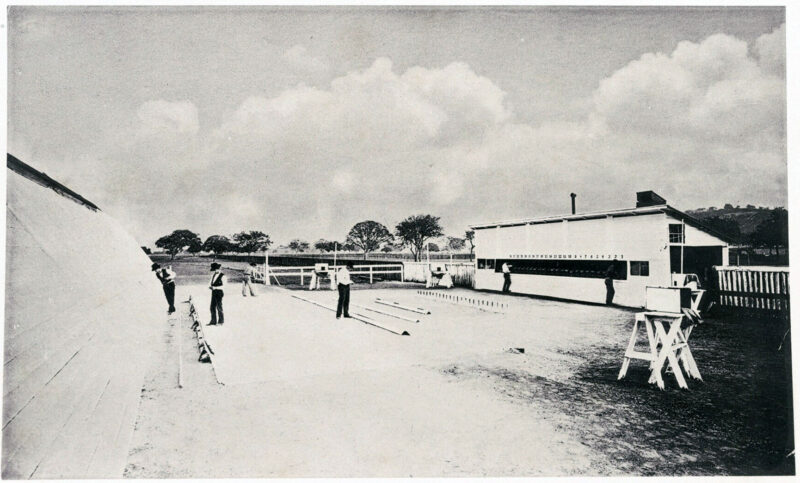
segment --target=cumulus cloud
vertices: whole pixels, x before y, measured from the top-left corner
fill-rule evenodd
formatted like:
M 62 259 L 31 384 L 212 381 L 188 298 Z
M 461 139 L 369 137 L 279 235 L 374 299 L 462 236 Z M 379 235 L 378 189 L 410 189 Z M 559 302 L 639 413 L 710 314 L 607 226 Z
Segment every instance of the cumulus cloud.
M 670 135 L 703 140 L 707 142 L 761 142 L 765 138 L 783 140 L 783 121 L 785 114 L 785 81 L 762 67 L 756 59 L 748 54 L 748 43 L 727 35 L 716 34 L 699 43 L 681 42 L 671 54 L 648 53 L 602 80 L 594 96 L 596 114 L 613 130 L 646 132 L 656 135 Z M 772 41 L 768 39 L 761 44 L 772 45 Z
M 779 28 L 768 34 L 764 34 L 757 39 L 755 43 L 755 51 L 759 59 L 759 63 L 764 71 L 781 77 L 785 77 L 786 41 L 786 27 L 783 23 Z
M 299 44 L 293 46 L 284 53 L 283 57 L 290 65 L 299 70 L 314 73 L 325 73 L 329 68 L 328 64 L 321 59 L 310 54 L 307 50 L 305 46 Z
M 140 132 L 146 135 L 164 133 L 195 134 L 199 128 L 198 110 L 192 102 L 186 101 L 172 102 L 160 99 L 145 102 L 139 107 L 137 114 L 140 124 Z
M 390 226 L 412 213 L 429 212 L 442 217 L 448 231 L 457 235 L 468 222 L 568 212 L 570 192 L 577 192 L 580 211 L 620 207 L 620 196 L 628 197 L 632 206 L 635 192 L 652 188 L 680 207 L 689 208 L 724 202 L 766 204 L 785 197 L 785 81 L 781 74 L 783 26 L 750 44 L 722 33 L 697 42 L 681 42 L 669 53 L 646 53 L 600 81 L 588 103 L 587 116 L 577 121 L 522 120 L 515 116 L 502 87 L 461 61 L 438 68 L 416 66 L 399 73 L 389 58 L 378 58 L 370 65 L 334 78 L 325 86 L 298 85 L 272 96 L 251 96 L 235 106 L 207 136 L 199 136 L 197 109 L 190 102 L 149 101 L 137 113 L 142 133 L 169 132 L 174 136 L 159 149 L 139 138 L 126 152 L 155 158 L 133 187 L 155 183 L 166 191 L 164 196 L 182 200 L 178 215 L 152 212 L 165 227 L 177 216 L 198 221 L 198 230 L 262 228 L 281 243 L 293 238 L 343 237 L 354 222 L 374 218 Z M 166 181 L 156 166 L 184 159 Z M 293 55 L 308 56 L 303 48 L 292 48 Z

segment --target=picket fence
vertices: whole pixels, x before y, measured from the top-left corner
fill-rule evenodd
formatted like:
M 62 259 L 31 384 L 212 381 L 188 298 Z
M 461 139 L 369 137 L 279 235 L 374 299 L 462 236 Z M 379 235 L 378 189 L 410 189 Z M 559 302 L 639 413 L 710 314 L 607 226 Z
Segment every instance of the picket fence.
M 754 309 L 789 313 L 789 267 L 748 266 L 716 266 L 720 305 L 733 308 Z

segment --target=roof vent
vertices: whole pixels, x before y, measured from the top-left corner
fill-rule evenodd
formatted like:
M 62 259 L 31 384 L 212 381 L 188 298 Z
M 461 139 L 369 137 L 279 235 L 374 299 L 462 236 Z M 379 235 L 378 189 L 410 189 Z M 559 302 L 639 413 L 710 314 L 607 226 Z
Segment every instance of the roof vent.
M 637 192 L 637 201 L 636 206 L 637 208 L 651 206 L 662 205 L 666 204 L 666 200 L 654 192 L 652 191 L 643 191 L 641 192 Z

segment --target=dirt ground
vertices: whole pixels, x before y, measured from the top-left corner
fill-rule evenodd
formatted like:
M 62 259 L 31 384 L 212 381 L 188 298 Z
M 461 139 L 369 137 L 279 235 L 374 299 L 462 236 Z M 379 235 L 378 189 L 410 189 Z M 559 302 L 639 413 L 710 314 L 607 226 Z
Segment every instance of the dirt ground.
M 690 390 L 680 390 L 669 373 L 665 392 L 647 384 L 648 371 L 644 362 L 633 362 L 627 378 L 615 380 L 634 315 L 629 310 L 454 290 L 448 293 L 507 302 L 510 308 L 500 313 L 439 301 L 410 290 L 382 289 L 353 291 L 353 304 L 373 306 L 376 297 L 431 310 L 431 315 L 403 314 L 421 320 L 417 323 L 377 315 L 353 306 L 351 312 L 372 316 L 379 324 L 408 330 L 411 336 L 398 336 L 352 319 L 336 320 L 332 312 L 292 297 L 297 294 L 327 305 L 336 305 L 334 292 L 297 292 L 259 286 L 259 298 L 242 298 L 238 286 L 232 283 L 225 295 L 226 325 L 204 328 L 215 352 L 214 365 L 199 363 L 185 303 L 180 305 L 182 315 L 166 323 L 158 358 L 145 385 L 125 477 L 325 477 L 633 475 L 753 475 L 794 474 L 791 404 L 791 379 L 788 348 L 777 350 L 785 326 L 777 320 L 735 319 L 709 320 L 695 330 L 690 341 L 704 381 L 689 380 Z M 179 286 L 178 301 L 192 295 L 203 321 L 207 322 L 208 289 L 202 285 Z M 183 388 L 177 387 L 180 370 Z

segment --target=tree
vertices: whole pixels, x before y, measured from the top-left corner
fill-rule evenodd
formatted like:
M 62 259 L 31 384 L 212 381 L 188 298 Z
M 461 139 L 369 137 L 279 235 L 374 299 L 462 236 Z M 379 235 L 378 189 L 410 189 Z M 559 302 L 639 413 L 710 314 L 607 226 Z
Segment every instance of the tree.
M 390 245 L 386 244 L 388 245 L 385 245 L 379 250 L 384 253 L 389 253 L 393 252 L 394 248 Z
M 470 254 L 473 254 L 475 246 L 474 243 L 475 230 L 467 230 L 465 233 L 465 240 L 467 244 L 468 242 L 470 249 Z
M 172 231 L 171 234 L 163 236 L 156 241 L 155 245 L 160 248 L 163 248 L 166 252 L 170 254 L 172 259 L 174 259 L 176 255 L 194 243 L 200 243 L 200 236 L 186 229 Z
M 449 251 L 457 251 L 462 250 L 465 246 L 466 242 L 464 238 L 455 237 L 449 236 L 451 237 L 447 237 L 447 247 Z
M 321 251 L 327 252 L 331 252 L 336 250 L 337 246 L 341 248 L 341 244 L 335 241 L 325 240 L 326 239 L 321 239 L 314 243 L 314 248 Z
M 435 243 L 431 242 L 428 242 L 426 245 L 428 250 L 431 252 L 439 252 L 440 250 L 439 246 Z
M 249 254 L 267 250 L 272 243 L 268 235 L 260 231 L 243 231 L 233 235 L 233 241 L 235 244 L 237 251 Z
M 187 249 L 188 253 L 196 254 L 202 251 L 202 245 L 199 238 L 191 243 Z
M 751 244 L 756 247 L 766 247 L 771 249 L 775 249 L 776 255 L 778 254 L 778 247 L 788 247 L 788 211 L 782 208 L 777 208 L 773 210 L 768 218 L 760 223 L 750 237 Z
M 305 241 L 298 239 L 294 239 L 289 243 L 288 248 L 296 252 L 303 252 L 309 249 L 309 243 Z
M 735 220 L 731 218 L 726 218 L 718 216 L 714 216 L 703 219 L 703 223 L 707 225 L 711 228 L 737 241 L 741 236 L 741 229 L 739 223 Z
M 213 235 L 208 237 L 202 246 L 202 250 L 208 252 L 212 252 L 215 254 L 214 261 L 217 255 L 233 250 L 234 246 L 228 237 L 220 235 Z
M 368 253 L 379 248 L 382 243 L 388 242 L 393 240 L 393 236 L 385 226 L 375 221 L 364 221 L 358 223 L 352 227 L 346 238 L 346 242 L 351 244 L 361 249 L 364 253 L 365 260 Z
M 439 223 L 439 217 L 435 217 L 431 215 L 415 215 L 409 217 L 397 224 L 396 229 L 396 236 L 402 240 L 403 244 L 409 247 L 416 261 L 419 261 L 420 254 L 426 241 L 431 238 L 442 236 L 442 228 Z

